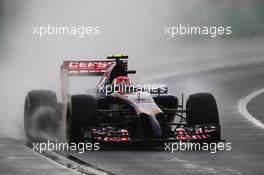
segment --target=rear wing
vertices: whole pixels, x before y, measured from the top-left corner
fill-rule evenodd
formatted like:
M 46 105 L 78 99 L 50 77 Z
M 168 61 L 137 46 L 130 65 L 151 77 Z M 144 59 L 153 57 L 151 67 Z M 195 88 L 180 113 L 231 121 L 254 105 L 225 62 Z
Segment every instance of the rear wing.
M 127 61 L 128 57 L 127 55 L 119 54 L 115 54 L 111 55 L 107 55 L 107 59 L 109 60 L 95 61 L 64 61 L 62 66 L 61 64 L 61 70 L 67 72 L 67 73 L 69 76 L 74 75 L 90 75 L 99 76 L 104 74 L 111 65 L 121 61 L 125 67 L 126 71 L 127 69 Z
M 102 76 L 112 64 L 115 64 L 115 60 L 105 60 L 101 61 L 64 61 L 62 65 L 61 66 L 61 87 L 62 103 L 68 103 L 69 79 L 69 77 L 76 76 Z M 126 66 L 127 64 L 127 60 L 125 60 L 126 62 Z
M 67 103 L 68 101 L 68 93 L 69 81 L 69 77 L 74 76 L 103 76 L 103 75 L 108 69 L 111 65 L 116 64 L 116 63 L 121 61 L 125 67 L 127 73 L 135 73 L 135 71 L 127 71 L 128 63 L 127 58 L 128 60 L 128 56 L 120 54 L 116 54 L 114 55 L 109 55 L 107 56 L 107 60 L 85 61 L 64 61 L 62 65 L 61 66 L 61 85 L 62 103 Z
M 114 60 L 105 60 L 101 61 L 64 61 L 62 66 L 61 64 L 61 70 L 68 74 L 68 76 L 99 76 L 103 75 L 112 64 L 115 64 L 116 61 Z M 122 61 L 127 69 L 127 60 L 122 60 Z

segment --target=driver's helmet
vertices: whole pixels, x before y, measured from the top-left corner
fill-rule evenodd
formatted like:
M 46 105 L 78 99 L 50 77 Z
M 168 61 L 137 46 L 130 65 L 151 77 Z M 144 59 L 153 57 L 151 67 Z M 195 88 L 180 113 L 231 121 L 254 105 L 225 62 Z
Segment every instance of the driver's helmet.
M 114 92 L 118 92 L 122 94 L 129 93 L 129 89 L 131 84 L 131 82 L 127 76 L 119 76 L 115 78 L 112 83 L 113 89 L 114 87 Z
M 113 84 L 118 85 L 125 85 L 130 86 L 131 84 L 131 80 L 128 80 L 130 79 L 126 76 L 120 76 L 116 77 L 113 81 Z

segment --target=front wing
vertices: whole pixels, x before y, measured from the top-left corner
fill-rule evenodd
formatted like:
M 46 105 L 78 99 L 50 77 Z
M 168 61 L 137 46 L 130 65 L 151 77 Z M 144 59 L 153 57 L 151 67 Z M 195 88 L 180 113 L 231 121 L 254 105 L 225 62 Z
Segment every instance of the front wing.
M 160 138 L 132 138 L 127 130 L 125 129 L 110 127 L 99 127 L 91 128 L 88 130 L 88 134 L 86 134 L 87 140 L 91 140 L 95 142 L 112 143 L 135 143 L 168 142 L 175 142 L 179 141 L 186 142 L 216 142 L 221 140 L 219 140 L 220 126 L 218 125 L 195 125 L 197 126 L 187 127 L 188 126 L 180 127 L 176 127 L 174 131 L 174 134 L 168 137 Z

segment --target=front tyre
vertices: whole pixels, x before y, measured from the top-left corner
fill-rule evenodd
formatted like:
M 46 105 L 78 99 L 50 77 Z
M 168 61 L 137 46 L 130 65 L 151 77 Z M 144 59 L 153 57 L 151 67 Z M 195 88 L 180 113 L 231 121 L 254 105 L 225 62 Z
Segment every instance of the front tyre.
M 215 125 L 219 125 L 219 118 L 217 106 L 215 99 L 213 95 L 209 93 L 198 93 L 190 95 L 187 101 L 186 108 L 187 109 L 186 118 L 187 124 L 190 126 L 197 125 L 210 124 Z M 216 140 L 220 140 L 221 136 L 220 135 L 220 129 L 219 132 L 215 136 Z
M 73 95 L 70 100 L 67 110 L 66 130 L 67 138 L 68 142 L 71 143 L 71 142 L 76 143 L 83 142 L 84 140 L 84 135 L 83 128 L 85 127 L 89 127 L 96 126 L 97 124 L 97 101 L 95 97 L 88 95 Z

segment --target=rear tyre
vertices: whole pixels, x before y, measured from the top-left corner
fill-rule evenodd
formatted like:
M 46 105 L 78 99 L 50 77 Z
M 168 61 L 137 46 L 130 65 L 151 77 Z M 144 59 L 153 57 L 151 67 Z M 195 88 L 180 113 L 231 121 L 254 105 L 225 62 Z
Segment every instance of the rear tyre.
M 88 95 L 73 95 L 68 106 L 67 111 L 66 131 L 67 137 L 68 142 L 71 143 L 71 142 L 76 143 L 83 142 L 84 140 L 84 135 L 83 128 L 85 127 L 89 127 L 96 126 L 98 122 L 97 119 L 97 101 L 95 97 Z
M 194 94 L 190 95 L 187 101 L 186 108 L 187 109 L 186 118 L 187 124 L 191 126 L 196 125 L 208 124 L 212 124 L 219 125 L 219 118 L 217 106 L 215 99 L 212 94 L 208 93 L 196 93 L 198 94 Z M 220 131 L 215 135 L 216 140 L 220 140 Z
M 60 114 L 57 107 L 58 107 L 56 94 L 52 91 L 44 90 L 35 90 L 28 92 L 28 93 L 26 97 L 24 108 L 24 128 L 26 137 L 31 140 L 38 139 L 37 136 L 38 131 L 50 132 L 47 134 L 53 134 L 57 132 L 59 126 L 59 122 L 61 118 Z

